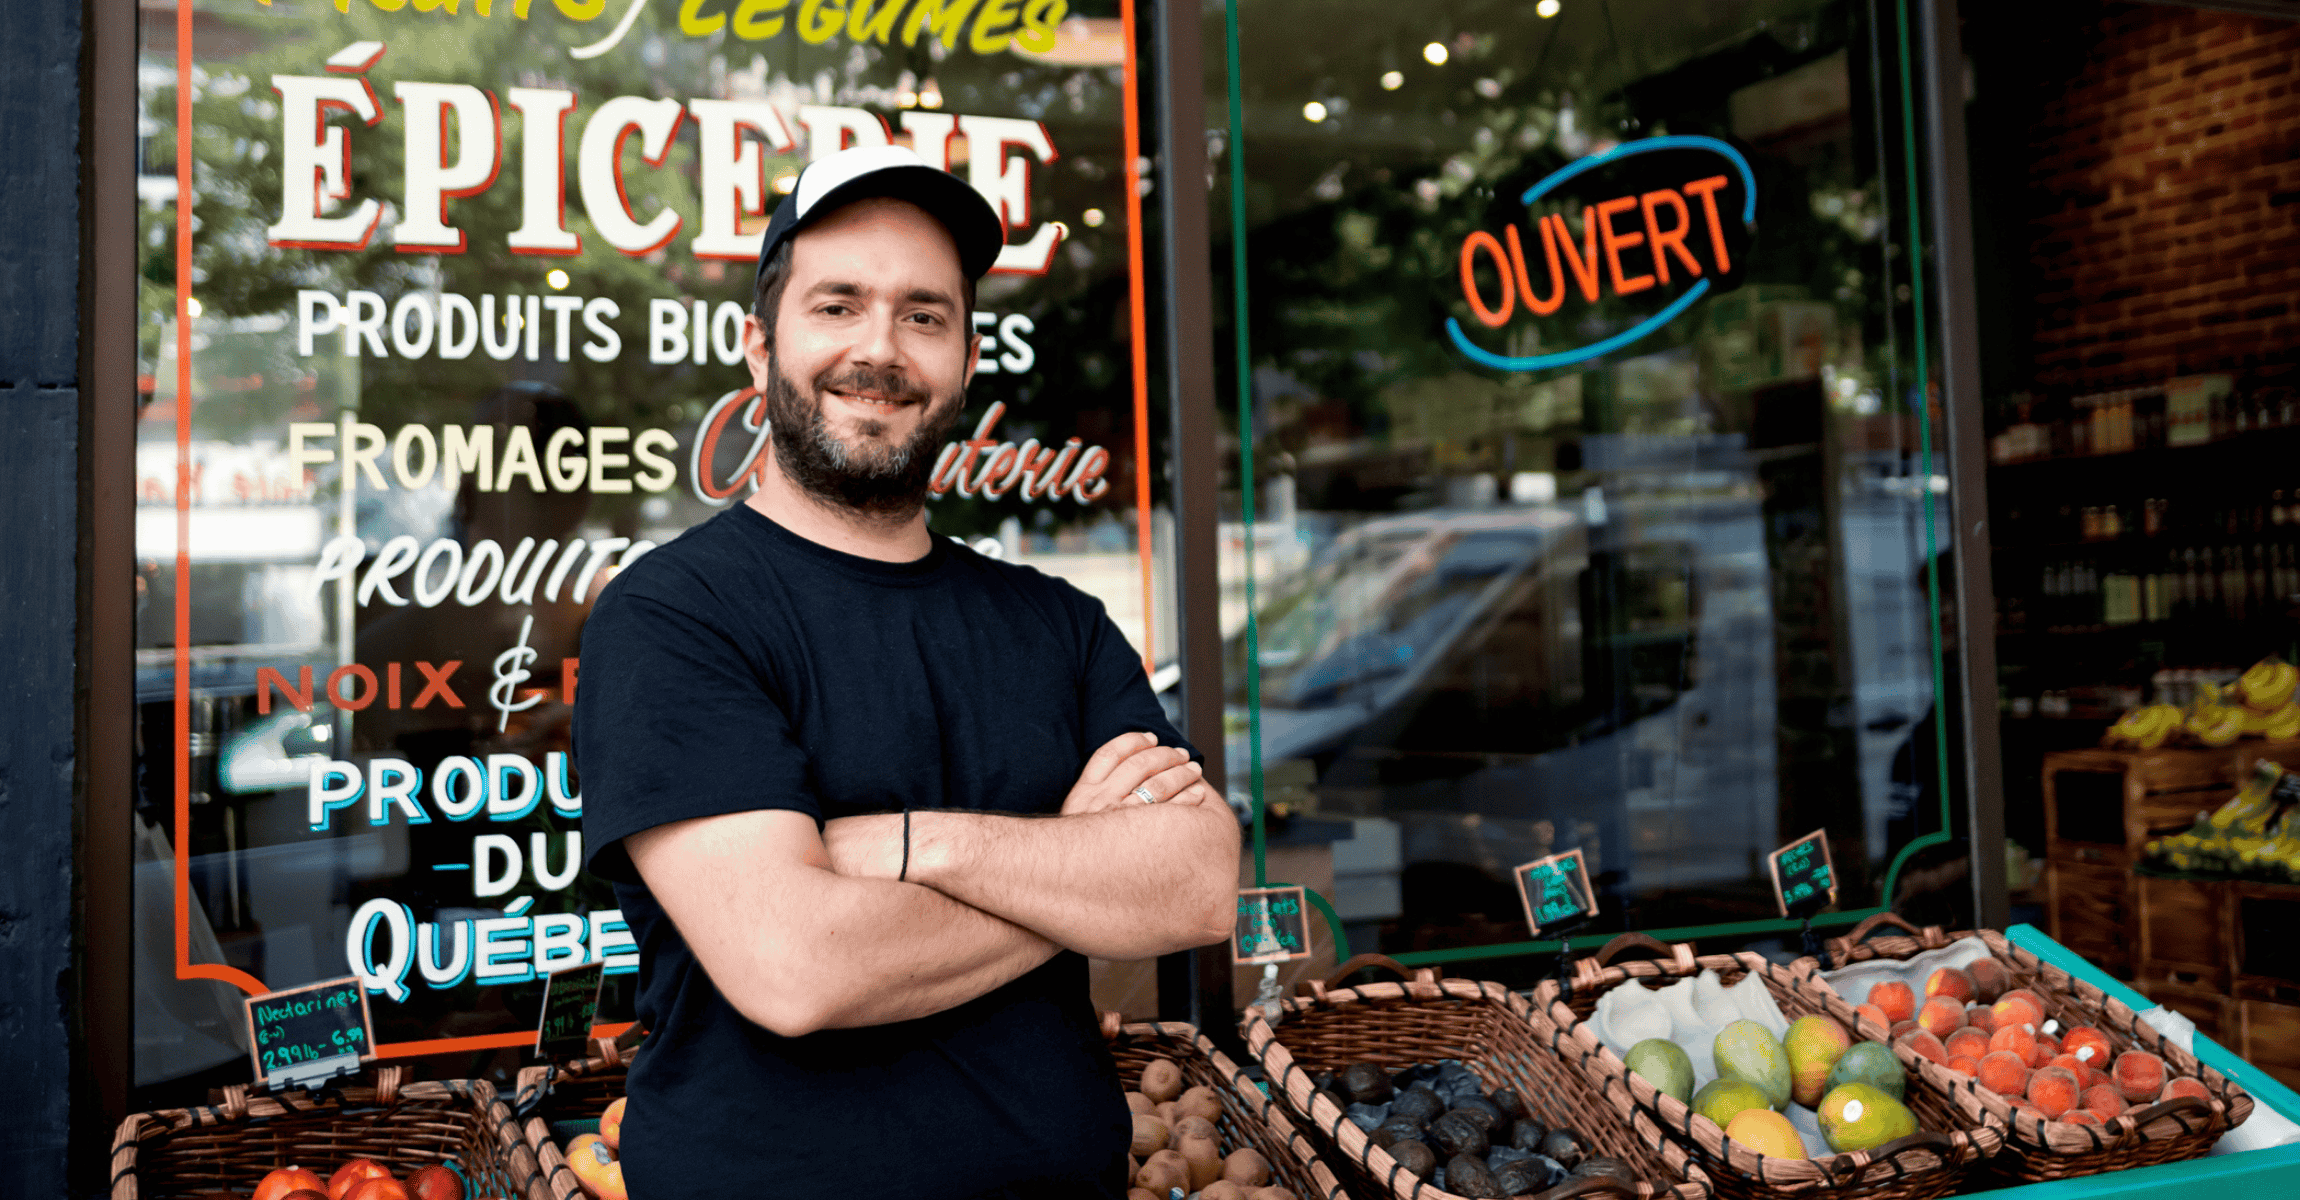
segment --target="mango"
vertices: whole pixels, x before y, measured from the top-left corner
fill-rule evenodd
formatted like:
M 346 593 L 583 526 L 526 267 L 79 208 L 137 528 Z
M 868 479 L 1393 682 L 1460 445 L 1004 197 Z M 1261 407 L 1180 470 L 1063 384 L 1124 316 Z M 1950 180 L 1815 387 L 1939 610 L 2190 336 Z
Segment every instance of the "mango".
M 1865 1041 L 1853 1045 L 1831 1069 L 1822 1090 L 1823 1096 L 1843 1084 L 1857 1082 L 1871 1085 L 1898 1100 L 1906 1100 L 1906 1072 L 1890 1049 L 1880 1042 Z
M 1762 1090 L 1746 1082 L 1721 1078 L 1704 1085 L 1695 1095 L 1691 1105 L 1695 1111 L 1715 1122 L 1721 1128 L 1727 1127 L 1738 1114 L 1749 1109 L 1770 1109 L 1769 1099 Z
M 1768 1157 L 1803 1160 L 1808 1157 L 1801 1138 L 1787 1117 L 1768 1108 L 1752 1108 L 1739 1113 L 1726 1128 L 1726 1136 Z
M 1667 1039 L 1649 1038 L 1634 1045 L 1623 1059 L 1629 1070 L 1647 1080 L 1658 1090 L 1687 1103 L 1692 1096 L 1694 1075 L 1690 1061 L 1683 1049 Z
M 1790 1101 L 1792 1092 L 1792 1072 L 1789 1058 L 1783 1046 L 1765 1025 L 1745 1019 L 1726 1025 L 1715 1037 L 1712 1049 L 1719 1076 L 1749 1083 L 1767 1094 L 1769 1108 L 1780 1109 Z
M 1839 1085 L 1824 1096 L 1818 1115 L 1824 1139 L 1835 1151 L 1844 1152 L 1876 1148 L 1917 1131 L 1914 1114 L 1900 1101 L 1871 1085 L 1852 1082 Z
M 1826 1091 L 1825 1085 L 1831 1070 L 1852 1045 L 1852 1040 L 1840 1024 L 1825 1015 L 1814 1014 L 1799 1017 L 1791 1025 L 1782 1043 L 1791 1067 L 1792 1097 L 1796 1103 L 1809 1107 L 1817 1105 Z

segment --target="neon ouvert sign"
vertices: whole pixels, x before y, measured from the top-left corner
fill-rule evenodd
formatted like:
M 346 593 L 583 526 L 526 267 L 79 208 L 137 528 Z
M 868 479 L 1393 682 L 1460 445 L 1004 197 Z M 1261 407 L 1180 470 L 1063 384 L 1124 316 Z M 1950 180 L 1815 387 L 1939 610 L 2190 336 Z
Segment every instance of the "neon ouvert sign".
M 1675 151 L 1671 158 L 1716 155 L 1733 173 L 1699 173 L 1674 184 L 1629 191 L 1584 208 L 1578 244 L 1563 214 L 1541 216 L 1532 235 L 1523 235 L 1513 222 L 1500 238 L 1480 229 L 1463 240 L 1459 261 L 1461 286 L 1472 315 L 1487 329 L 1505 326 L 1521 302 L 1536 317 L 1556 313 L 1576 291 L 1586 303 L 1596 303 L 1606 292 L 1625 297 L 1690 281 L 1660 310 L 1617 333 L 1584 345 L 1549 353 L 1521 356 L 1496 353 L 1472 342 L 1458 318 L 1448 317 L 1444 327 L 1453 344 L 1474 362 L 1505 371 L 1535 371 L 1587 361 L 1635 343 L 1676 319 L 1713 289 L 1713 281 L 1731 275 L 1747 248 L 1746 230 L 1754 224 L 1756 188 L 1753 172 L 1744 156 L 1727 142 L 1706 136 L 1672 135 L 1636 140 L 1572 163 L 1538 181 L 1520 196 L 1528 207 L 1585 174 L 1617 166 L 1639 156 Z M 1498 303 L 1488 303 L 1473 274 L 1481 258 L 1489 259 L 1503 282 Z M 1738 227 L 1725 218 L 1736 183 L 1741 196 Z M 1548 295 L 1538 295 L 1534 283 L 1534 262 L 1547 269 Z M 1622 253 L 1639 250 L 1650 260 L 1640 273 L 1634 259 L 1625 267 Z M 1616 221 L 1635 213 L 1638 225 L 1623 229 Z

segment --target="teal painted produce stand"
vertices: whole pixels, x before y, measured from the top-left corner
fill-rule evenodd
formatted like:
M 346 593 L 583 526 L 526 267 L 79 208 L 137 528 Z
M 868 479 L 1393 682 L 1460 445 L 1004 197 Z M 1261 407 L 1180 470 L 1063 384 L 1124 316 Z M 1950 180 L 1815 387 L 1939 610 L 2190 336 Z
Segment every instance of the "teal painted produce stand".
M 2022 1200 L 2071 1200 L 2078 1197 L 2210 1197 L 2216 1200 L 2300 1200 L 2300 1144 L 2289 1145 L 2000 1190 L 1991 1194 Z M 2199 1033 L 2194 1039 L 2193 1054 L 2249 1091 L 2259 1107 L 2300 1122 L 2300 1095 Z M 2007 938 L 2039 959 L 2083 979 L 2140 1012 L 2156 1005 L 2031 926 L 2018 924 L 2006 930 Z

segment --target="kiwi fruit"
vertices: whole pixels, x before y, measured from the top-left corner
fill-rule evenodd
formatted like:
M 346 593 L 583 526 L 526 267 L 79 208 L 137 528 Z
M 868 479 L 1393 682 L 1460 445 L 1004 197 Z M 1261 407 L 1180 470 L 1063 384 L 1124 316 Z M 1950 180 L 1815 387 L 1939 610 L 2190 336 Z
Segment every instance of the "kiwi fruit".
M 1136 1113 L 1133 1117 L 1130 1153 L 1136 1157 L 1147 1157 L 1166 1148 L 1171 1137 L 1171 1131 L 1166 1124 L 1154 1115 Z
M 1236 1150 L 1225 1159 L 1221 1179 L 1247 1188 L 1267 1186 L 1273 1176 L 1271 1165 L 1259 1152 L 1249 1147 Z
M 1165 1198 L 1174 1187 L 1188 1191 L 1189 1174 L 1188 1165 L 1180 1153 L 1170 1148 L 1154 1152 L 1145 1162 L 1135 1176 L 1135 1184 L 1157 1197 Z
M 1155 1104 L 1175 1100 L 1183 1091 L 1182 1075 L 1177 1065 L 1171 1060 L 1161 1057 L 1152 1060 L 1144 1066 L 1139 1080 L 1141 1092 Z
M 1175 1103 L 1172 1099 L 1154 1104 L 1152 1114 L 1170 1126 L 1179 1118 L 1179 1114 L 1175 1110 Z
M 1189 1176 L 1189 1190 L 1195 1192 L 1221 1176 L 1223 1158 L 1217 1142 L 1202 1137 L 1182 1140 L 1177 1147 L 1186 1163 Z
M 1186 1138 L 1197 1137 L 1219 1141 L 1218 1127 L 1211 1121 L 1205 1118 L 1196 1116 L 1180 1116 L 1172 1126 L 1171 1141 L 1177 1145 Z
M 1446 1164 L 1445 1190 L 1455 1195 L 1478 1200 L 1506 1200 L 1508 1194 L 1502 1188 L 1494 1173 L 1481 1158 L 1464 1152 L 1453 1156 Z
M 1233 1182 L 1225 1180 L 1217 1180 L 1199 1191 L 1198 1196 L 1199 1200 L 1245 1200 L 1248 1195 L 1247 1189 Z
M 1389 1147 L 1388 1152 L 1401 1168 L 1411 1174 L 1425 1178 L 1431 1175 L 1437 1165 L 1435 1154 L 1427 1144 L 1418 1140 L 1401 1140 Z
M 1295 1193 L 1285 1187 L 1271 1186 L 1254 1190 L 1248 1195 L 1247 1200 L 1299 1200 Z
M 1223 1112 L 1223 1106 L 1220 1097 L 1212 1088 L 1200 1085 L 1184 1091 L 1176 1101 L 1176 1112 L 1181 1115 L 1202 1117 L 1210 1122 L 1219 1120 Z
M 1352 1102 L 1363 1104 L 1379 1104 L 1389 1100 L 1394 1093 L 1388 1072 L 1378 1065 L 1366 1061 L 1346 1066 L 1337 1080 L 1341 1090 Z
M 1126 1101 L 1130 1111 L 1139 1114 L 1153 1113 L 1155 1107 L 1152 1101 L 1138 1091 L 1128 1091 L 1126 1095 Z

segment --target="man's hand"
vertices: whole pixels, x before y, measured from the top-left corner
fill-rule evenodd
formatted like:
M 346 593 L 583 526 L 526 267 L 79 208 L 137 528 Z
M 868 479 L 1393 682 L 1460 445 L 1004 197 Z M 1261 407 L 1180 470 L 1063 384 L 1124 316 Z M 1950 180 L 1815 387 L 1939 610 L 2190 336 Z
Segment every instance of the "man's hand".
M 1159 746 L 1153 733 L 1124 733 L 1101 746 L 1090 758 L 1060 810 L 1062 816 L 1084 815 L 1122 805 L 1138 805 L 1144 802 L 1135 789 L 1146 788 L 1159 803 L 1201 804 L 1219 799 L 1203 780 L 1203 769 L 1180 748 Z

